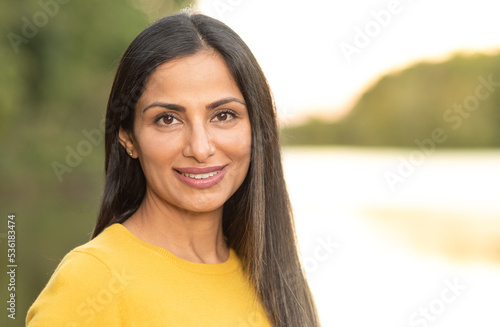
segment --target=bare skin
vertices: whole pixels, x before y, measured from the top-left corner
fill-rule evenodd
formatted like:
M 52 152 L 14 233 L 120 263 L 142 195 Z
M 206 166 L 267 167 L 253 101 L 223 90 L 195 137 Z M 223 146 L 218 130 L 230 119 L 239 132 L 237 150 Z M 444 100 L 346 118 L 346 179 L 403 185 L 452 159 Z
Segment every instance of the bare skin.
M 144 92 L 136 105 L 134 132 L 129 132 L 121 129 L 119 134 L 120 142 L 128 152 L 132 152 L 131 157 L 140 161 L 147 181 L 146 195 L 140 207 L 123 225 L 133 234 L 144 241 L 168 250 L 180 258 L 193 262 L 214 264 L 225 262 L 229 256 L 229 249 L 224 239 L 222 228 L 223 205 L 244 181 L 250 163 L 251 131 L 247 109 L 242 95 L 222 58 L 213 51 L 203 51 L 194 55 L 164 63 L 153 72 Z M 208 170 L 210 175 L 204 175 Z

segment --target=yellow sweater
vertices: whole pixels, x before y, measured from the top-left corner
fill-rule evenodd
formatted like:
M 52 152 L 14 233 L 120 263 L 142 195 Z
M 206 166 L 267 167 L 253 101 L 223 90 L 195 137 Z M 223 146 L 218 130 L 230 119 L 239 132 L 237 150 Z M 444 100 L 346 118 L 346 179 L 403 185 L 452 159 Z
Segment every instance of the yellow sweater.
M 204 264 L 191 262 L 181 259 L 164 249 L 145 242 L 136 237 L 120 224 L 114 224 L 103 231 L 99 236 L 87 243 L 74 249 L 64 257 L 46 286 L 29 310 L 27 316 L 27 326 L 32 327 L 123 326 L 149 326 L 153 327 L 170 326 L 180 327 L 197 326 L 209 326 L 252 327 L 271 326 L 261 304 L 243 272 L 241 263 L 233 249 L 230 249 L 230 257 L 226 262 L 219 264 Z

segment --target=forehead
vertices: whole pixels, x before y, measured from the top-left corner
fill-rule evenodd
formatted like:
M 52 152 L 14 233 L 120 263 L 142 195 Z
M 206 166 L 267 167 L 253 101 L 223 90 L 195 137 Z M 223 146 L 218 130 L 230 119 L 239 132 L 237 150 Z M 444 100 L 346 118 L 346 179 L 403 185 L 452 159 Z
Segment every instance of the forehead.
M 143 94 L 139 102 L 149 100 L 149 98 L 166 97 L 172 100 L 184 101 L 189 99 L 198 98 L 210 98 L 230 95 L 240 97 L 243 101 L 241 93 L 236 83 L 223 58 L 216 51 L 203 51 L 192 55 L 172 60 L 162 64 L 156 68 L 151 75 L 147 83 Z

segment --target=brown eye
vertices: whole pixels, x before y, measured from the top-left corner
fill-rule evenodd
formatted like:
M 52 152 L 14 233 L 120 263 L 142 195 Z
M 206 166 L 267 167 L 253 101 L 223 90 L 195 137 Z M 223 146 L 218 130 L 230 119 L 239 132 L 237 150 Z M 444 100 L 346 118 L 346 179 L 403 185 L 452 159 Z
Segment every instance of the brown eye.
M 228 119 L 228 114 L 223 112 L 224 113 L 219 113 L 217 116 L 218 120 L 220 121 L 224 121 Z
M 222 122 L 230 120 L 234 118 L 235 118 L 235 114 L 231 112 L 228 112 L 224 111 L 218 113 L 214 116 L 213 120 L 220 122 Z
M 164 124 L 169 125 L 173 123 L 174 121 L 174 117 L 172 116 L 165 116 L 161 118 L 161 120 L 163 123 Z
M 176 116 L 169 114 L 163 114 L 154 119 L 156 124 L 165 126 L 168 125 L 173 125 L 179 122 L 177 118 L 174 117 Z

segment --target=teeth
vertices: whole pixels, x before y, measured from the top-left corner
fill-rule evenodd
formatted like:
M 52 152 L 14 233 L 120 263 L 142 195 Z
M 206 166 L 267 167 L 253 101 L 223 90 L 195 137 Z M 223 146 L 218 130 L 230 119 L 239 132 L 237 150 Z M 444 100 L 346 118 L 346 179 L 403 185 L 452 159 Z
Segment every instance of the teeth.
M 221 171 L 219 170 L 216 171 L 204 174 L 194 174 L 182 173 L 184 176 L 195 179 L 205 179 L 213 176 L 219 173 Z

